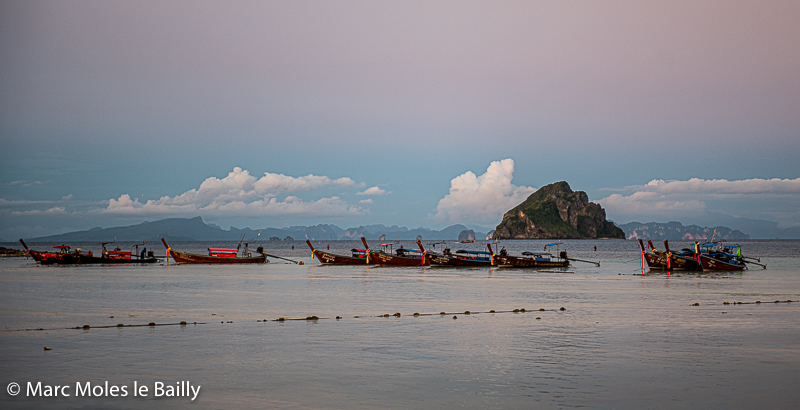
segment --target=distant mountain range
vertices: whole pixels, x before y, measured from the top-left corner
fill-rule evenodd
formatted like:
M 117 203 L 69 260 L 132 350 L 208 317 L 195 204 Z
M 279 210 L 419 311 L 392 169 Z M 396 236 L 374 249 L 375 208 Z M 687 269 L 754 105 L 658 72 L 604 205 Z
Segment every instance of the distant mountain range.
M 372 225 L 343 229 L 335 225 L 322 224 L 314 226 L 294 226 L 287 228 L 241 229 L 231 227 L 228 231 L 212 224 L 207 224 L 199 217 L 192 218 L 173 218 L 127 226 L 107 228 L 95 228 L 88 230 L 27 239 L 30 242 L 85 242 L 114 240 L 125 241 L 158 241 L 162 237 L 171 241 L 229 241 L 238 240 L 244 235 L 245 239 L 249 240 L 257 237 L 261 240 L 282 240 L 290 238 L 296 240 L 335 240 L 358 239 L 362 236 L 372 240 L 415 239 L 418 235 L 427 240 L 456 240 L 462 232 L 468 230 L 465 225 L 454 225 L 439 231 L 423 228 L 411 229 L 396 226 Z M 479 238 L 485 237 L 486 233 L 474 233 Z
M 679 222 L 672 221 L 667 223 L 654 223 L 656 222 L 645 223 L 633 222 L 619 226 L 625 233 L 626 239 L 656 239 L 661 240 L 665 239 L 676 240 L 702 240 L 709 238 L 732 240 L 741 240 L 750 239 L 750 235 L 744 233 L 738 230 L 733 230 L 729 228 L 720 226 L 716 227 L 703 227 L 696 225 L 691 225 L 685 226 Z
M 244 229 L 232 228 L 224 230 L 218 226 L 204 223 L 200 217 L 190 218 L 173 218 L 121 227 L 98 228 L 55 235 L 26 239 L 30 242 L 96 242 L 113 240 L 126 241 L 156 241 L 162 238 L 173 241 L 229 241 L 238 240 L 244 235 L 245 239 L 274 240 L 292 239 L 335 240 L 357 239 L 363 236 L 371 240 L 415 239 L 418 235 L 427 240 L 457 240 L 464 235 L 470 235 L 470 229 L 463 225 L 454 225 L 439 231 L 425 228 L 409 229 L 405 227 L 377 225 L 369 225 L 343 229 L 335 225 L 322 224 L 314 226 L 294 226 L 286 228 Z M 735 240 L 750 239 L 800 239 L 800 228 L 779 229 L 776 222 L 753 220 L 716 214 L 717 218 L 708 218 L 712 222 L 730 222 L 730 224 L 715 223 L 705 226 L 698 224 L 684 225 L 680 222 L 657 223 L 653 222 L 646 223 L 634 222 L 618 225 L 623 231 L 626 239 L 698 239 L 706 237 L 706 228 L 712 233 L 717 229 L 716 237 Z M 482 239 L 494 232 L 485 233 L 474 231 L 474 238 Z

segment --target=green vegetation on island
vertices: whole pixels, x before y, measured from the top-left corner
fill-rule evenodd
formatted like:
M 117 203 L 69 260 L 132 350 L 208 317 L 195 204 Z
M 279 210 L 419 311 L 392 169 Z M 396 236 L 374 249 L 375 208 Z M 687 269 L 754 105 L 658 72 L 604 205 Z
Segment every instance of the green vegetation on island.
M 591 239 L 602 238 L 625 239 L 625 233 L 611 221 L 607 221 L 604 209 L 600 205 L 588 201 L 588 195 L 582 191 L 573 191 L 567 182 L 561 181 L 541 188 L 532 194 L 523 202 L 505 214 L 502 221 L 497 227 L 494 234 L 497 239 Z

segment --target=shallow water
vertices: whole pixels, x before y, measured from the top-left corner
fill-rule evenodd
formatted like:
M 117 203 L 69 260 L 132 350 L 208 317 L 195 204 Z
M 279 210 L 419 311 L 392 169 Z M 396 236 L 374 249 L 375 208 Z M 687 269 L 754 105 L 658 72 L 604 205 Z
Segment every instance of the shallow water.
M 456 406 L 470 408 L 676 408 L 795 408 L 800 401 L 797 385 L 800 368 L 800 241 L 742 241 L 746 255 L 762 256 L 769 269 L 730 273 L 640 274 L 638 244 L 631 241 L 564 241 L 571 257 L 601 261 L 601 267 L 579 263 L 562 272 L 498 269 L 403 268 L 318 266 L 303 242 L 267 242 L 266 252 L 304 261 L 304 266 L 280 263 L 240 266 L 40 266 L 24 259 L 0 260 L 0 385 L 18 382 L 24 391 L 16 397 L 0 392 L 2 408 L 141 408 L 153 406 L 219 408 L 241 407 L 310 408 L 430 408 Z M 75 397 L 75 382 L 105 383 L 128 387 L 128 397 Z M 154 382 L 172 385 L 183 379 L 201 387 L 198 397 L 153 397 Z M 27 382 L 70 386 L 71 397 L 25 397 Z M 508 241 L 502 244 L 511 252 L 541 249 L 545 241 Z M 333 241 L 314 244 L 344 254 L 361 242 Z M 170 243 L 174 249 L 201 251 L 206 247 L 230 244 Z M 98 328 L 122 324 L 175 323 L 185 320 L 189 325 Z M 151 387 L 149 397 L 132 397 L 133 382 Z M 275 322 L 277 317 L 304 318 L 314 314 L 321 319 Z M 454 249 L 480 249 L 483 244 L 449 245 Z M 88 324 L 91 329 L 69 329 Z M 507 312 L 524 307 L 525 313 Z M 674 249 L 688 246 L 676 241 Z

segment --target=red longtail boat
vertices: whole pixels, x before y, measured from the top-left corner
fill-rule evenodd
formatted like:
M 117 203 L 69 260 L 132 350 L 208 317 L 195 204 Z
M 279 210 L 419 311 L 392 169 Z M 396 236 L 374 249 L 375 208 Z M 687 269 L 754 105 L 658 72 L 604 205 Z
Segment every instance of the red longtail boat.
M 314 257 L 319 260 L 321 264 L 358 265 L 363 265 L 374 264 L 374 261 L 370 260 L 368 256 L 369 254 L 366 249 L 352 249 L 352 256 L 340 255 L 334 254 L 316 249 L 309 239 L 305 241 L 310 248 Z
M 166 242 L 163 237 L 161 241 L 167 249 L 167 255 L 173 258 L 177 264 L 242 264 L 267 263 L 267 257 L 263 253 L 257 256 L 253 256 L 248 252 L 246 243 L 241 256 L 237 256 L 239 249 L 215 248 L 208 248 L 209 254 L 203 255 L 173 250 Z
M 381 251 L 374 251 L 370 249 L 364 237 L 360 237 L 363 243 L 370 255 L 370 260 L 374 262 L 374 264 L 379 265 L 406 266 L 421 266 L 430 265 L 430 261 L 426 251 L 423 249 L 418 256 L 416 255 L 412 255 L 412 252 L 417 252 L 419 251 L 400 248 L 397 250 L 395 255 L 391 254 L 391 248 L 387 254 L 385 249 Z M 382 247 L 386 248 L 387 246 L 397 244 L 395 243 L 381 244 Z

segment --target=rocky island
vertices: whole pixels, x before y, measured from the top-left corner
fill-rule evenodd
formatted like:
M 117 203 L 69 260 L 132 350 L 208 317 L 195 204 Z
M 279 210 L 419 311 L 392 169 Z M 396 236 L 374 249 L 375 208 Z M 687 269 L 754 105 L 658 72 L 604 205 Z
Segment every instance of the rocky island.
M 502 221 L 496 228 L 494 235 L 496 239 L 593 239 L 602 238 L 625 239 L 625 233 L 612 222 L 606 220 L 605 210 L 599 205 L 588 201 L 588 195 L 582 191 L 573 191 L 567 182 L 563 181 L 544 186 L 529 196 L 524 202 L 507 212 L 503 217 Z

